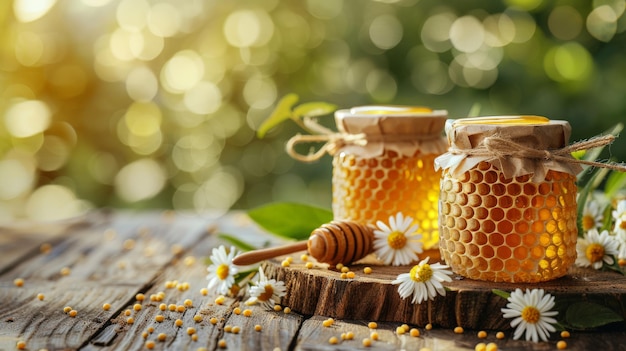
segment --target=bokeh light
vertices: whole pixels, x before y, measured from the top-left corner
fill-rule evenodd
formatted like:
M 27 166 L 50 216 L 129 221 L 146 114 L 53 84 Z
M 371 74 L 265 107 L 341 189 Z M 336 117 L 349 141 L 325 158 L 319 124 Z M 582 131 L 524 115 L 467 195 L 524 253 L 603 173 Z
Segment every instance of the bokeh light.
M 626 0 L 595 0 L 583 3 L 516 0 L 461 2 L 427 2 L 415 0 L 386 0 L 359 2 L 341 0 L 269 1 L 86 0 L 63 2 L 52 0 L 11 0 L 0 2 L 0 63 L 0 223 L 23 220 L 52 220 L 79 215 L 93 207 L 162 208 L 199 212 L 249 208 L 273 201 L 301 201 L 329 208 L 331 201 L 331 162 L 327 156 L 314 164 L 303 164 L 290 158 L 284 151 L 285 140 L 303 130 L 289 121 L 270 131 L 265 139 L 258 139 L 254 133 L 282 96 L 293 91 L 304 101 L 326 101 L 344 108 L 373 103 L 424 105 L 447 110 L 452 118 L 462 117 L 477 107 L 480 114 L 536 114 L 571 121 L 574 139 L 583 139 L 602 132 L 623 119 L 626 109 L 622 95 L 626 88 L 626 67 L 622 62 L 626 52 Z M 626 143 L 618 139 L 609 156 L 626 160 Z M 330 115 L 319 121 L 333 129 Z

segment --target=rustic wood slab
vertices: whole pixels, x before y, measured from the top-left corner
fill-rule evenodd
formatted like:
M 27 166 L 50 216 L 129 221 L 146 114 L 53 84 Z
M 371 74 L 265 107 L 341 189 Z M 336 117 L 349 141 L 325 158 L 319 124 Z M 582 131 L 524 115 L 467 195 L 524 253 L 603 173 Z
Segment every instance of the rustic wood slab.
M 328 265 L 317 263 L 315 268 L 307 269 L 304 262 L 299 260 L 301 253 L 290 255 L 295 261 L 288 267 L 283 267 L 281 263 L 285 257 L 280 257 L 264 262 L 264 270 L 268 276 L 286 282 L 289 293 L 282 301 L 300 313 L 307 315 L 319 315 L 344 319 L 385 321 L 424 326 L 430 323 L 438 327 L 451 328 L 458 326 L 473 329 L 501 330 L 509 328 L 509 321 L 502 318 L 501 308 L 505 307 L 506 300 L 494 294 L 493 288 L 510 292 L 518 288 L 542 288 L 556 297 L 557 301 L 562 300 L 587 300 L 600 302 L 607 306 L 615 306 L 626 319 L 626 277 L 616 272 L 598 271 L 592 269 L 573 267 L 568 275 L 559 279 L 543 283 L 527 284 L 497 283 L 472 280 L 455 275 L 452 282 L 443 284 L 447 289 L 447 294 L 420 304 L 412 304 L 410 298 L 402 299 L 397 292 L 397 286 L 390 283 L 400 274 L 410 272 L 411 265 L 398 267 L 379 265 L 370 258 L 348 267 L 357 274 L 354 279 L 341 279 L 340 273 L 335 269 L 328 269 Z M 367 266 L 372 267 L 373 273 L 365 275 L 362 269 Z

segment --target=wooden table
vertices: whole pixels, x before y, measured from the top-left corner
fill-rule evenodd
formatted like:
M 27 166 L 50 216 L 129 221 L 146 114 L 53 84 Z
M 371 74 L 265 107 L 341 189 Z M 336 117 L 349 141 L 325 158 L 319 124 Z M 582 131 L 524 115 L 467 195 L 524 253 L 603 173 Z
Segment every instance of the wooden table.
M 154 341 L 154 350 L 216 350 L 220 340 L 225 341 L 227 350 L 350 350 L 361 349 L 384 350 L 474 350 L 475 344 L 495 342 L 501 350 L 553 350 L 560 337 L 555 334 L 549 342 L 533 343 L 512 340 L 511 331 L 506 331 L 506 339 L 496 340 L 494 331 L 488 331 L 487 339 L 478 339 L 477 331 L 467 330 L 462 334 L 455 334 L 452 330 L 434 327 L 431 331 L 420 327 L 420 337 L 395 334 L 398 323 L 378 323 L 379 339 L 369 348 L 362 347 L 362 339 L 370 336 L 369 321 L 336 320 L 330 328 L 321 326 L 327 316 L 312 316 L 264 310 L 257 306 L 252 307 L 253 314 L 249 317 L 234 313 L 236 307 L 246 308 L 240 298 L 227 298 L 223 305 L 215 304 L 216 294 L 203 295 L 200 289 L 206 286 L 206 259 L 212 248 L 222 244 L 217 234 L 222 232 L 236 235 L 257 247 L 277 243 L 278 239 L 260 230 L 242 213 L 231 213 L 219 217 L 215 215 L 195 216 L 170 212 L 147 212 L 139 213 L 99 211 L 73 221 L 36 226 L 26 225 L 0 228 L 0 350 L 16 350 L 18 342 L 24 342 L 27 350 L 147 350 L 146 341 Z M 572 332 L 567 350 L 626 350 L 626 332 L 622 330 L 597 332 Z M 187 298 L 193 303 L 183 312 L 160 311 L 160 303 L 183 305 Z M 189 289 L 166 288 L 166 281 L 188 282 Z M 227 325 L 241 327 L 239 334 L 223 331 Z M 162 301 L 151 301 L 150 297 L 162 291 L 166 294 Z M 341 340 L 341 333 L 354 332 L 354 340 Z M 73 317 L 63 311 L 69 305 L 77 314 Z M 195 328 L 197 340 L 188 334 L 188 327 Z M 338 344 L 332 345 L 327 341 L 334 336 L 340 339 Z M 151 327 L 155 330 L 144 338 L 142 334 Z M 139 293 L 145 294 L 145 301 L 136 301 Z M 158 314 L 165 318 L 160 324 L 154 319 Z M 159 333 L 165 334 L 165 341 L 157 341 Z M 23 286 L 16 286 L 15 279 L 23 279 Z M 175 326 L 175 319 L 182 319 L 182 327 Z M 213 316 L 219 321 L 214 325 L 209 321 Z M 261 331 L 253 330 L 256 324 L 263 326 Z M 112 305 L 109 310 L 102 309 L 105 303 Z M 200 322 L 193 321 L 196 315 L 203 317 Z M 141 309 L 133 310 L 136 303 Z

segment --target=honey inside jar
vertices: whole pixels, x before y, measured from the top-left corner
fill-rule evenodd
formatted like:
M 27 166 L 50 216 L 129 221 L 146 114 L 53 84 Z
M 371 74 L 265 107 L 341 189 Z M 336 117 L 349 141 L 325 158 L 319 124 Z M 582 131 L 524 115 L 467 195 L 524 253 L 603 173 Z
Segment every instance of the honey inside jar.
M 366 142 L 362 148 L 356 147 L 342 149 L 333 157 L 333 211 L 335 220 L 349 220 L 361 223 L 374 224 L 378 221 L 388 222 L 390 216 L 394 216 L 399 212 L 414 219 L 414 223 L 418 224 L 425 249 L 436 247 L 439 241 L 438 228 L 438 201 L 441 172 L 434 170 L 434 159 L 446 150 L 447 144 L 442 132 L 447 118 L 447 113 L 423 107 L 377 106 L 363 106 L 336 114 L 337 124 L 347 132 L 353 134 L 364 133 Z
M 530 174 L 508 177 L 492 163 L 483 160 L 461 174 L 453 174 L 451 167 L 443 170 L 440 197 L 440 249 L 442 256 L 456 273 L 472 279 L 500 282 L 537 282 L 551 280 L 565 275 L 575 261 L 577 233 L 576 176 L 567 172 L 548 170 L 544 178 L 538 181 Z M 532 116 L 527 120 L 522 116 L 513 124 L 511 119 L 503 121 L 503 125 L 518 128 L 525 125 L 535 128 L 550 124 L 549 120 Z M 485 135 L 461 130 L 462 136 L 452 135 L 453 140 Z M 452 127 L 469 126 L 482 121 L 464 121 Z M 501 125 L 491 118 L 483 125 Z M 494 130 L 488 127 L 484 129 L 489 136 Z

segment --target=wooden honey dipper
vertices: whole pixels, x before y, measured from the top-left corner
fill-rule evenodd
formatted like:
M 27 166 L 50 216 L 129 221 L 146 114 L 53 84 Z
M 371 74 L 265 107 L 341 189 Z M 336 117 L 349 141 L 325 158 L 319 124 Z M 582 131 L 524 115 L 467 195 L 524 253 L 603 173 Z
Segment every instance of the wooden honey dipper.
M 271 248 L 261 249 L 246 252 L 239 255 L 233 259 L 233 264 L 238 265 L 250 265 L 261 261 L 267 259 L 299 251 L 307 250 L 311 256 L 315 258 L 318 262 L 327 263 L 332 266 L 341 263 L 349 264 L 364 257 L 373 251 L 373 243 L 374 239 L 373 228 L 367 225 L 346 221 L 331 221 L 312 231 L 308 240 Z

